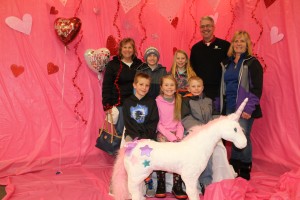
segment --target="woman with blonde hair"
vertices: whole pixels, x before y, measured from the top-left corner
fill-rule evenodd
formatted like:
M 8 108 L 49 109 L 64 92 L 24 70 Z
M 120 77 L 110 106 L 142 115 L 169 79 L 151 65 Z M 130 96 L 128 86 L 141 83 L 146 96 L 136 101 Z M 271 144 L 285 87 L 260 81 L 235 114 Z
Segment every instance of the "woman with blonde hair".
M 239 122 L 245 132 L 247 139 L 247 145 L 244 149 L 240 150 L 233 145 L 231 153 L 230 162 L 239 176 L 249 181 L 252 164 L 252 147 L 250 135 L 254 119 L 262 117 L 262 113 L 260 105 L 260 99 L 262 94 L 263 84 L 263 69 L 258 59 L 253 56 L 251 39 L 249 34 L 245 31 L 237 31 L 232 38 L 228 53 L 229 58 L 221 63 L 222 67 L 222 71 L 220 100 L 220 110 L 222 113 L 227 115 L 233 113 L 238 108 L 245 98 L 248 98 L 248 102 L 243 111 Z

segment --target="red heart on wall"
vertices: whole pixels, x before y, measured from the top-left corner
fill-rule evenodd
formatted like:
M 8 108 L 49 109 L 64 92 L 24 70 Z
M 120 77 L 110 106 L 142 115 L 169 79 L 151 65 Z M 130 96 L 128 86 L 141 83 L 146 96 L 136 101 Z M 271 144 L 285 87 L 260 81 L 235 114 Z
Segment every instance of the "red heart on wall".
M 114 36 L 110 35 L 111 36 L 108 36 L 106 44 L 106 48 L 110 51 L 111 55 L 117 55 L 118 53 L 118 45 L 116 39 L 115 40 Z
M 53 64 L 54 63 L 49 62 L 47 65 L 47 69 L 48 75 L 53 74 L 59 71 L 59 67 L 58 66 Z
M 54 15 L 58 14 L 58 9 L 57 11 L 53 5 L 50 9 L 50 14 Z
M 172 20 L 171 25 L 176 29 L 178 22 L 178 17 L 176 17 Z
M 175 53 L 178 49 L 175 47 L 173 47 L 173 55 L 175 55 Z
M 273 4 L 276 0 L 264 0 L 264 2 L 266 6 L 266 8 L 267 8 Z
M 24 67 L 23 66 L 19 66 L 15 64 L 12 64 L 11 66 L 11 70 L 14 76 L 17 77 L 23 73 L 24 71 Z

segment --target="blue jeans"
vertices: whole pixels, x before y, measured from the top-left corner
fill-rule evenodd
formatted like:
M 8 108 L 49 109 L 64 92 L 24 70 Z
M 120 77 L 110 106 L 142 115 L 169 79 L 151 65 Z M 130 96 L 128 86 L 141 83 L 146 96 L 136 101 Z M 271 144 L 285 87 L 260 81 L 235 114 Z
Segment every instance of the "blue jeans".
M 117 123 L 115 124 L 115 128 L 118 135 L 121 136 L 122 136 L 124 128 L 124 119 L 123 115 L 122 106 L 117 106 L 119 107 L 115 107 L 118 109 L 119 113 L 119 115 Z
M 239 122 L 240 126 L 244 129 L 244 132 L 247 139 L 247 145 L 245 148 L 241 149 L 236 148 L 234 145 L 232 145 L 231 158 L 232 159 L 238 160 L 245 163 L 251 163 L 252 161 L 252 145 L 251 141 L 250 136 L 251 131 L 254 120 L 254 118 L 247 119 L 241 118 L 240 117 Z M 226 115 L 228 115 L 236 111 L 233 109 L 226 109 Z

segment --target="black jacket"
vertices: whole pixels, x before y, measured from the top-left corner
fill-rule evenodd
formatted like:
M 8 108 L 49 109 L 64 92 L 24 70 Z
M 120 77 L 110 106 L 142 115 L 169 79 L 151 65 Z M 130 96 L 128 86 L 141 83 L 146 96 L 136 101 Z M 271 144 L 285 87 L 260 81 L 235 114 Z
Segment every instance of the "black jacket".
M 125 131 L 125 138 L 128 134 L 132 139 L 138 138 L 139 139 L 156 139 L 157 134 L 156 132 L 157 126 L 159 119 L 158 110 L 156 102 L 153 98 L 146 96 L 139 100 L 135 95 L 132 95 L 124 101 L 123 108 L 124 122 L 126 130 Z
M 102 86 L 102 101 L 103 107 L 105 111 L 115 106 L 121 106 L 126 98 L 133 94 L 133 83 L 134 77 L 136 73 L 136 69 L 142 64 L 141 60 L 137 58 L 133 59 L 133 63 L 130 67 L 124 63 L 120 61 L 119 57 L 115 56 L 107 65 Z

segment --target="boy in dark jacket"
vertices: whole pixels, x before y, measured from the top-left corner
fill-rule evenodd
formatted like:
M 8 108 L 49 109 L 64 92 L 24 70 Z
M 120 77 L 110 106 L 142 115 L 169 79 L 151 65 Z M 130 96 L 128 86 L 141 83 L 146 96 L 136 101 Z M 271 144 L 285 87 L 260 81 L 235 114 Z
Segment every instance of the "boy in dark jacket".
M 157 126 L 159 119 L 158 110 L 155 99 L 147 95 L 150 87 L 151 79 L 149 75 L 144 73 L 139 73 L 135 76 L 133 85 L 134 89 L 134 94 L 127 98 L 124 102 L 123 107 L 123 111 L 125 127 L 125 141 L 127 142 L 132 140 L 136 138 L 139 139 L 150 139 L 155 140 L 157 136 L 157 131 L 156 133 Z M 153 187 L 153 182 L 150 175 L 145 181 L 147 185 L 146 196 L 151 197 L 155 196 L 155 191 Z

